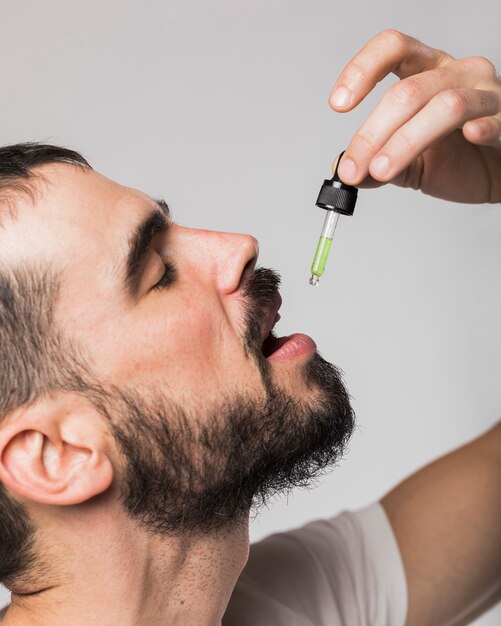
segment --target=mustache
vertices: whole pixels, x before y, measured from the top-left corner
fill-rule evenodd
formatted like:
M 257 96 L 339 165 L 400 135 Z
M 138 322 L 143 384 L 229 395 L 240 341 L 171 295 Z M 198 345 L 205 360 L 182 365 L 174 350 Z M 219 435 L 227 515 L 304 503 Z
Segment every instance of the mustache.
M 243 297 L 245 301 L 244 312 L 244 323 L 245 327 L 244 342 L 246 352 L 256 355 L 261 356 L 261 338 L 263 327 L 275 298 L 278 293 L 278 289 L 281 283 L 281 276 L 277 271 L 272 269 L 259 267 L 255 271 L 245 284 L 243 288 Z

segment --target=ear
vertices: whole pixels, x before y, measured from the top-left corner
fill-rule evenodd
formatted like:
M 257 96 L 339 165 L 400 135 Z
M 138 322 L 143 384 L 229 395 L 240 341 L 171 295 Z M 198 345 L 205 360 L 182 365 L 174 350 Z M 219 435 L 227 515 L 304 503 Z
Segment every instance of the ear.
M 109 432 L 100 413 L 82 397 L 63 393 L 40 399 L 33 404 L 20 407 L 7 416 L 0 428 L 0 481 L 14 494 L 36 502 L 54 505 L 72 505 L 81 503 L 106 490 L 113 482 L 113 466 L 111 461 Z

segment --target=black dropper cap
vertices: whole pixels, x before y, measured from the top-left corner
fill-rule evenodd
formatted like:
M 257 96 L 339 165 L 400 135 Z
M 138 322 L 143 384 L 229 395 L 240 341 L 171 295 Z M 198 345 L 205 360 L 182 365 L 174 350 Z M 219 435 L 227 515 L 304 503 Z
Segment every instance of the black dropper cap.
M 345 151 L 343 151 L 340 156 L 337 163 L 333 178 L 329 180 L 324 180 L 316 202 L 316 206 L 325 209 L 333 210 L 344 215 L 353 215 L 358 193 L 358 187 L 347 185 L 341 181 L 338 175 L 338 168 Z

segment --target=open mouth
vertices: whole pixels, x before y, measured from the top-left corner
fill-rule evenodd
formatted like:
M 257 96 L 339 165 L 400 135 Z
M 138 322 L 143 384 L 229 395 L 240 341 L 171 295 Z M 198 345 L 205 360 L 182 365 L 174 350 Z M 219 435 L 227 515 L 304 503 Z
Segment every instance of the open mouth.
M 278 311 L 282 303 L 282 297 L 277 293 L 272 306 L 269 312 L 268 317 L 263 328 L 262 338 L 261 336 L 262 343 L 261 350 L 264 357 L 268 358 L 287 342 L 287 337 L 277 337 L 273 331 L 274 327 L 280 319 L 280 315 Z
M 273 328 L 280 319 L 278 311 L 282 303 L 281 297 L 278 293 L 269 312 L 267 320 L 263 328 L 261 351 L 264 357 L 269 361 L 283 361 L 300 356 L 313 353 L 316 349 L 315 343 L 311 338 L 305 335 L 297 333 L 289 336 L 279 337 L 273 332 Z
M 278 337 L 271 331 L 268 336 L 264 341 L 261 349 L 264 357 L 267 358 L 279 350 L 288 341 L 289 337 Z

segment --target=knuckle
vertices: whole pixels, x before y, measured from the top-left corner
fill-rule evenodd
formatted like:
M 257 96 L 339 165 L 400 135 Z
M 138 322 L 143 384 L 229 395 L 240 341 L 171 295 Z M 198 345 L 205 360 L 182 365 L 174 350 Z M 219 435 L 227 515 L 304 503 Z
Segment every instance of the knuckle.
M 482 75 L 491 76 L 496 76 L 496 69 L 494 65 L 490 60 L 485 57 L 481 56 L 474 56 L 469 59 L 475 69 L 476 68 Z
M 377 143 L 376 139 L 366 132 L 362 132 L 358 131 L 355 135 L 353 139 L 354 144 L 364 152 L 375 152 L 377 149 Z
M 414 153 L 417 149 L 418 143 L 417 139 L 404 130 L 397 133 L 396 140 L 398 143 L 400 148 L 406 153 Z
M 394 101 L 404 106 L 408 106 L 411 105 L 420 99 L 422 88 L 419 80 L 413 77 L 410 77 L 399 82 L 392 86 L 388 91 L 388 96 Z
M 358 83 L 364 80 L 367 72 L 363 66 L 356 62 L 352 62 L 348 65 L 347 65 L 343 72 L 339 82 L 344 82 L 348 84 Z
M 407 36 L 401 32 L 395 29 L 390 28 L 383 31 L 377 36 L 382 42 L 389 46 L 393 48 L 399 48 L 401 49 L 405 47 L 407 42 Z
M 432 72 L 439 82 L 447 80 L 449 76 L 451 73 L 451 67 L 447 65 L 442 65 L 431 71 Z
M 494 93 L 486 91 L 479 91 L 479 102 L 481 109 L 487 112 L 493 110 L 493 112 L 497 112 L 499 103 L 498 99 Z
M 440 99 L 441 105 L 445 108 L 455 117 L 460 118 L 465 112 L 468 106 L 468 99 L 465 93 L 460 90 L 448 89 L 440 94 Z

